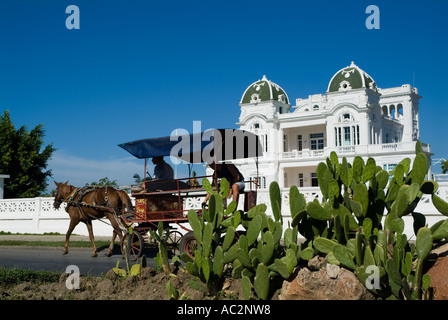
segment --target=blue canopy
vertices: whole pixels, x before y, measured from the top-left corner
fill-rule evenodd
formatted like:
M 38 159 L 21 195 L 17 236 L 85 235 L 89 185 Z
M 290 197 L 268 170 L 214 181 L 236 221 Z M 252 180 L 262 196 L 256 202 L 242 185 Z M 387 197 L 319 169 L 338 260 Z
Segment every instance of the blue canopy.
M 168 136 L 164 137 L 138 140 L 117 145 L 138 158 L 142 159 L 163 156 L 173 156 L 190 163 L 210 163 L 214 161 L 221 161 L 244 158 L 257 157 L 262 156 L 262 148 L 258 136 L 250 132 L 236 129 L 214 129 L 198 133 Z

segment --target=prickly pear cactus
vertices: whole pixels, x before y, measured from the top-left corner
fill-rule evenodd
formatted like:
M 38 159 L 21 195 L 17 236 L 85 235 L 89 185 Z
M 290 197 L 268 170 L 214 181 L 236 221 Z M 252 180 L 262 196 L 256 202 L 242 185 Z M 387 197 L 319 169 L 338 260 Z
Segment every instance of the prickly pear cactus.
M 318 181 L 323 197 L 322 203 L 316 200 L 303 205 L 302 201 L 297 201 L 298 195 L 290 196 L 292 212 L 292 224 L 306 239 L 299 256 L 309 257 L 314 248 L 314 254 L 326 256 L 329 262 L 352 269 L 366 286 L 379 297 L 385 298 L 412 299 L 425 297 L 427 289 L 428 276 L 422 274 L 422 266 L 432 247 L 433 241 L 448 240 L 448 221 L 441 221 L 430 228 L 426 227 L 424 215 L 414 211 L 423 194 L 430 194 L 435 207 L 444 215 L 448 215 L 448 204 L 436 194 L 438 187 L 437 182 L 424 180 L 427 172 L 427 157 L 422 151 L 421 142 L 416 142 L 416 156 L 413 162 L 408 158 L 403 159 L 390 173 L 377 166 L 374 158 L 369 158 L 365 161 L 357 155 L 351 165 L 344 157 L 340 163 L 336 153 L 332 152 L 328 158 L 317 166 Z M 410 243 L 404 233 L 404 215 L 413 215 L 417 246 Z M 284 273 L 285 267 L 278 263 L 278 270 Z M 370 282 L 376 276 L 373 287 Z M 417 262 L 415 270 L 411 267 Z
M 197 248 L 194 253 L 194 259 L 191 259 L 185 252 L 180 258 L 187 264 L 185 266 L 189 273 L 199 278 L 202 282 L 206 283 L 209 292 L 213 294 L 220 290 L 223 275 L 224 265 L 233 261 L 232 256 L 237 254 L 234 242 L 236 233 L 236 229 L 239 225 L 241 220 L 241 212 L 235 211 L 236 203 L 232 201 L 226 209 L 224 209 L 223 202 L 223 198 L 226 197 L 229 191 L 229 184 L 226 179 L 221 179 L 221 190 L 218 192 L 213 191 L 206 178 L 203 183 L 210 196 L 208 209 L 204 209 L 201 216 L 194 210 L 189 211 L 187 216 L 198 244 Z
M 219 287 L 225 265 L 232 266 L 232 276 L 241 280 L 243 294 L 246 299 L 256 296 L 260 299 L 269 299 L 280 279 L 289 279 L 297 268 L 316 255 L 325 256 L 328 262 L 353 270 L 363 284 L 380 299 L 417 299 L 428 298 L 429 276 L 423 273 L 423 265 L 434 243 L 448 240 L 448 220 L 441 221 L 430 227 L 426 225 L 425 216 L 415 210 L 423 194 L 430 195 L 434 205 L 441 213 L 448 216 L 448 204 L 437 195 L 438 186 L 436 182 L 425 180 L 428 163 L 420 142 L 416 142 L 416 159 L 405 158 L 390 172 L 383 170 L 373 158 L 364 159 L 358 156 L 350 164 L 346 158 L 339 159 L 336 153 L 332 152 L 329 158 L 317 165 L 317 176 L 322 195 L 322 202 L 315 200 L 307 203 L 297 187 L 290 187 L 289 206 L 292 222 L 284 231 L 283 224 L 280 188 L 276 182 L 272 182 L 269 189 L 273 217 L 266 215 L 266 204 L 259 204 L 247 212 L 235 211 L 235 204 L 231 203 L 226 212 L 222 206 L 222 199 L 226 191 L 214 192 L 205 181 L 204 186 L 212 196 L 208 209 L 199 217 L 196 212 L 190 210 L 188 217 L 198 243 L 194 259 L 185 259 L 186 269 L 207 284 L 210 290 L 211 286 Z M 407 214 L 414 218 L 415 243 L 409 241 L 404 233 L 404 219 Z M 298 233 L 306 239 L 302 244 L 298 244 Z M 240 233 L 242 227 L 246 232 Z

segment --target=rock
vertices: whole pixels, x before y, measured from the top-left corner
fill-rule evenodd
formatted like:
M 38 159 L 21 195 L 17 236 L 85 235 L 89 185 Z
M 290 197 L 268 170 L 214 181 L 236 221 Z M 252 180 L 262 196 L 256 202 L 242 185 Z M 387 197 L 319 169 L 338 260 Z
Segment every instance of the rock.
M 327 269 L 330 264 L 327 264 L 326 267 L 316 271 L 312 271 L 305 267 L 299 271 L 295 279 L 290 282 L 284 280 L 279 300 L 374 300 L 374 297 L 357 278 L 355 274 L 346 269 L 331 267 L 329 272 Z M 327 274 L 330 273 L 331 277 Z
M 328 276 L 332 279 L 336 279 L 338 276 L 339 272 L 341 268 L 339 266 L 331 264 L 327 264 L 326 267 L 326 271 Z
M 431 250 L 431 254 L 434 254 L 438 256 L 446 256 L 448 253 L 448 243 L 443 243 L 441 244 L 436 246 Z
M 427 273 L 431 278 L 431 282 L 430 286 L 433 290 L 433 296 L 434 300 L 448 300 L 448 283 L 447 279 L 448 271 L 448 256 L 439 256 L 439 257 L 433 266 L 429 270 Z
M 311 270 L 319 270 L 326 267 L 327 263 L 327 260 L 323 257 L 317 255 L 308 261 L 308 268 Z

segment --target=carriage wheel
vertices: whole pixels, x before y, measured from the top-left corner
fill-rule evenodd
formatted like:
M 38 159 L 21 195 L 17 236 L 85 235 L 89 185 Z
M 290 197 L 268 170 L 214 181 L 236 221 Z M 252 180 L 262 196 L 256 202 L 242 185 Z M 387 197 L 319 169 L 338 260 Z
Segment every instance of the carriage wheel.
M 166 231 L 169 232 L 167 239 L 167 243 L 171 248 L 171 250 L 175 256 L 181 254 L 180 249 L 180 243 L 183 236 L 179 231 Z
M 123 256 L 127 255 L 126 249 L 128 250 L 129 256 L 129 260 L 134 261 L 136 260 L 142 255 L 144 247 L 144 241 L 141 234 L 136 230 L 134 230 L 131 235 L 130 235 L 128 231 L 123 238 L 121 245 L 121 248 Z M 127 249 L 127 246 L 129 236 L 132 236 L 131 237 L 131 241 L 129 247 Z
M 181 238 L 180 245 L 180 253 L 186 252 L 190 257 L 194 259 L 194 252 L 197 248 L 197 241 L 194 235 L 194 231 L 191 231 L 187 233 Z

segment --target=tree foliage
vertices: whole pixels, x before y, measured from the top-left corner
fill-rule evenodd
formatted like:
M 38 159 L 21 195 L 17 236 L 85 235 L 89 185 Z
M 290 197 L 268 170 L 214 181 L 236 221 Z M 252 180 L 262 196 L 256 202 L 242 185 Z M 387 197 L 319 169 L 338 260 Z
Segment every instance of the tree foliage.
M 446 161 L 442 161 L 441 165 L 442 171 L 443 175 L 444 174 L 448 172 L 448 160 L 444 160 Z
M 91 186 L 105 186 L 110 187 L 119 188 L 119 186 L 116 179 L 111 181 L 108 177 L 104 177 L 98 181 L 94 181 L 89 184 L 85 184 Z
M 48 185 L 46 179 L 52 175 L 51 170 L 46 170 L 48 161 L 55 150 L 52 143 L 44 147 L 44 134 L 43 124 L 39 124 L 29 132 L 26 125 L 16 129 L 13 124 L 7 109 L 0 118 L 0 173 L 9 174 L 10 178 L 6 181 L 4 193 L 6 198 L 13 198 L 34 197 L 42 195 Z

